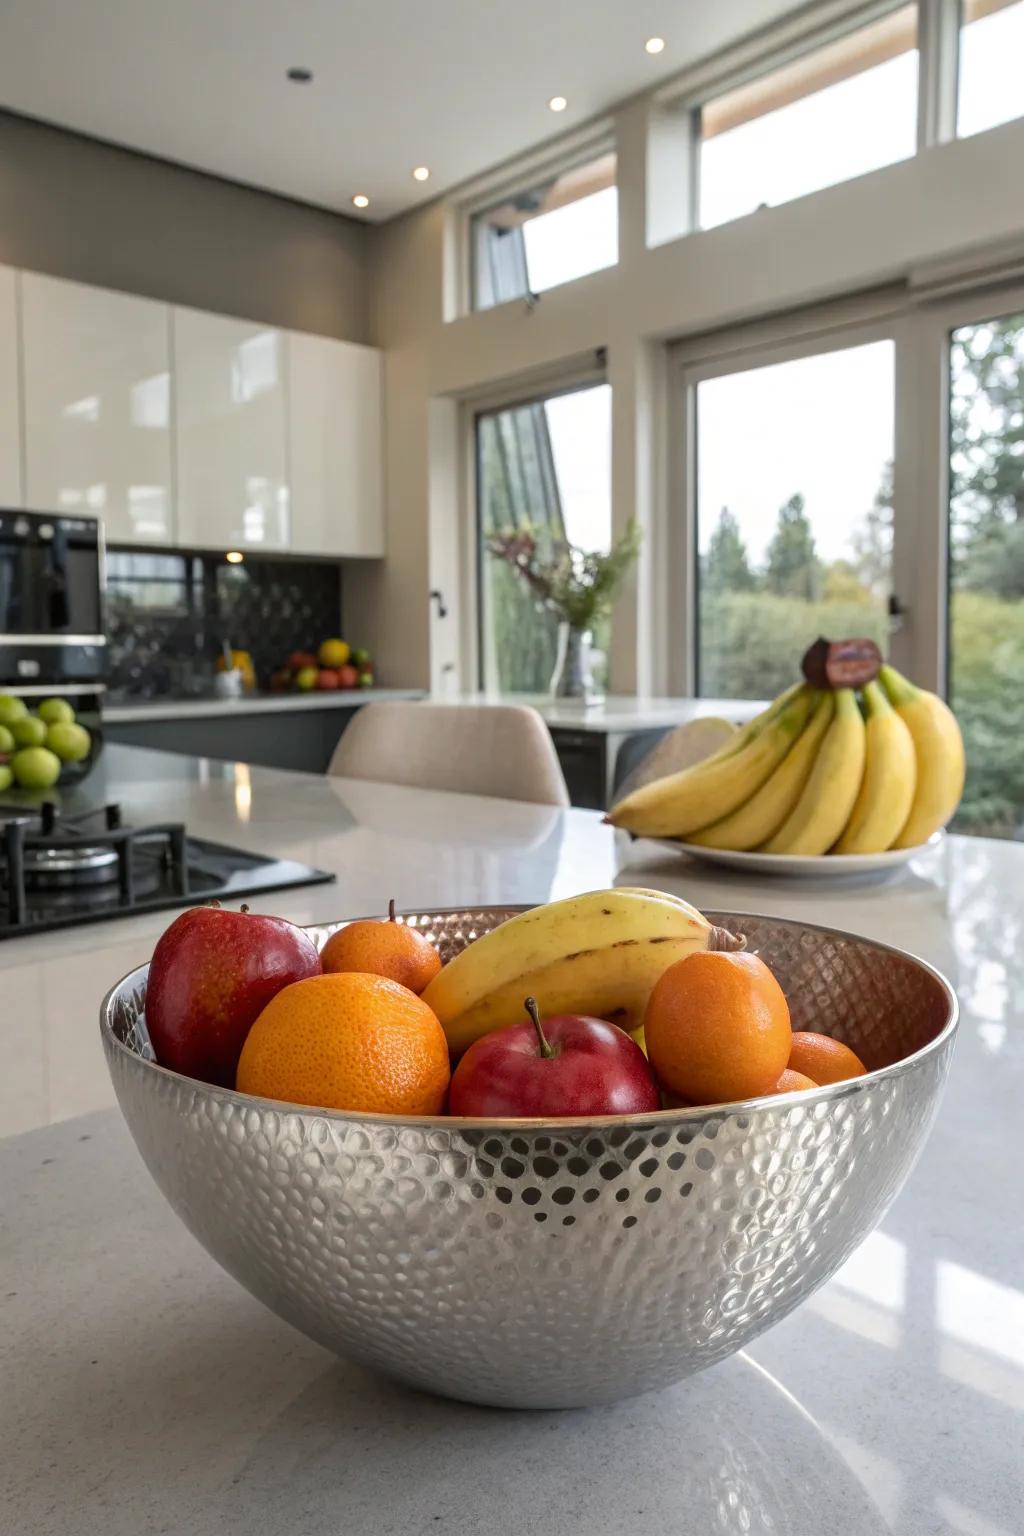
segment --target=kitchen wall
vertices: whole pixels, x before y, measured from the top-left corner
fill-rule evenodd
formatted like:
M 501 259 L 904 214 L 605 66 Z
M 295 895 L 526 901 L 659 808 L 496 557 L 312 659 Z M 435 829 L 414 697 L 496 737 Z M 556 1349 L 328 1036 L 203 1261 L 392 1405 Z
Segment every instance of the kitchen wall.
M 176 303 L 357 342 L 370 341 L 368 230 L 357 221 L 60 130 L 23 117 L 0 112 L 0 263 Z
M 315 650 L 322 640 L 341 634 L 340 566 L 335 562 L 252 558 L 239 565 L 226 564 L 219 556 L 200 552 L 160 552 L 114 549 L 107 553 L 108 686 L 114 696 L 153 697 L 198 691 L 209 684 L 223 641 L 251 654 L 260 687 L 268 687 L 271 675 L 296 650 Z

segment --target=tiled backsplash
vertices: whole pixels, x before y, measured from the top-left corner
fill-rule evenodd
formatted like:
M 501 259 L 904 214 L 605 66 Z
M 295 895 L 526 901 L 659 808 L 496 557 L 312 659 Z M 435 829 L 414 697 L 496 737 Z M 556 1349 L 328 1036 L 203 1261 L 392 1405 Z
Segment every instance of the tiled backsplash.
M 265 687 L 273 670 L 282 665 L 293 650 L 315 649 L 322 639 L 341 634 L 341 566 L 330 562 L 250 558 L 240 565 L 228 565 L 223 557 L 205 553 L 157 553 L 113 548 L 107 552 L 107 622 L 110 688 L 113 693 L 147 697 L 200 691 L 209 684 L 224 640 L 252 655 L 260 685 Z

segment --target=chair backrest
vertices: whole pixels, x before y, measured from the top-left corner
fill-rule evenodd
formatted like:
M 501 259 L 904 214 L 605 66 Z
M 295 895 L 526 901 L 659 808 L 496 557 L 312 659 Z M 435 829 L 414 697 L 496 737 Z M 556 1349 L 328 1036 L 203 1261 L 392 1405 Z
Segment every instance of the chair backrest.
M 559 806 L 569 805 L 568 788 L 549 732 L 538 712 L 524 705 L 460 705 L 412 701 L 370 703 L 357 712 L 340 739 L 328 768 L 328 774 L 410 786 Z

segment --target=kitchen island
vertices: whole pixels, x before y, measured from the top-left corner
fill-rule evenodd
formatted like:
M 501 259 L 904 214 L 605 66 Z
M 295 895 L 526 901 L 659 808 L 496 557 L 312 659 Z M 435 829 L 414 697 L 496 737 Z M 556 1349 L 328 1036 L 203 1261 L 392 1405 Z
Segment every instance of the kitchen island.
M 666 887 L 706 907 L 777 913 L 855 930 L 913 950 L 945 971 L 960 994 L 964 1018 L 944 1103 L 916 1171 L 882 1223 L 827 1286 L 743 1353 L 667 1391 L 599 1410 L 535 1414 L 484 1410 L 413 1394 L 327 1354 L 266 1311 L 207 1258 L 158 1194 L 121 1120 L 99 1049 L 97 1007 L 109 984 L 148 956 L 167 914 L 141 916 L 0 943 L 0 1224 L 3 1517 L 4 1536 L 145 1536 L 145 1532 L 306 1536 L 329 1532 L 517 1536 L 531 1528 L 564 1536 L 773 1531 L 783 1536 L 1014 1536 L 1021 1506 L 1020 1415 L 1024 1401 L 1017 1128 L 1024 1077 L 1024 959 L 1018 907 L 1024 848 L 953 837 L 885 881 L 767 882 L 705 869 L 604 827 L 597 815 L 112 748 L 80 793 L 120 799 L 127 820 L 181 817 L 192 832 L 334 870 L 338 882 L 259 898 L 257 906 L 305 923 L 382 909 L 393 894 L 402 908 L 539 901 L 614 882 Z

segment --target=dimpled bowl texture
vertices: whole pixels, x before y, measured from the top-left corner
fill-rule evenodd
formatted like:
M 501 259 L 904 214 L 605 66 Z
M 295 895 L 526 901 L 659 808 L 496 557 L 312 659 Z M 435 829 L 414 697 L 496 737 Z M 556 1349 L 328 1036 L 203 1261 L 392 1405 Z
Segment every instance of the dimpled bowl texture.
M 866 1078 L 771 1099 L 586 1122 L 423 1120 L 317 1111 L 256 1099 L 184 1078 L 155 1064 L 144 1027 L 146 966 L 125 977 L 103 1003 L 102 1040 L 121 1108 L 144 1159 L 168 1202 L 211 1255 L 252 1294 L 312 1339 L 417 1388 L 486 1405 L 549 1408 L 603 1403 L 664 1386 L 727 1357 L 777 1322 L 829 1278 L 878 1222 L 906 1178 L 923 1144 L 940 1100 L 956 1029 L 956 997 L 935 970 L 901 952 L 823 927 L 717 912 L 710 919 L 741 933 L 779 976 L 797 1029 L 819 1029 L 849 1043 L 870 1069 Z M 447 959 L 519 909 L 491 908 L 406 915 Z M 340 924 L 310 930 L 320 946 Z

